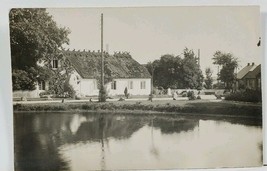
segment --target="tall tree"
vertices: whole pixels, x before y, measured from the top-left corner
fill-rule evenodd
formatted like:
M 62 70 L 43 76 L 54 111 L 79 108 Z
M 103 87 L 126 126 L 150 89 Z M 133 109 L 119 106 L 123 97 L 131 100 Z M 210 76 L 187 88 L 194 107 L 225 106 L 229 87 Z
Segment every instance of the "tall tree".
M 176 57 L 172 55 L 166 54 L 168 55 L 164 55 L 159 59 L 161 60 L 155 60 L 152 64 L 148 64 L 147 67 L 149 72 L 152 74 L 152 66 L 150 65 L 153 65 L 153 82 L 154 86 L 162 87 L 166 89 L 169 88 L 177 88 L 179 85 L 180 76 L 179 74 L 181 70 L 181 58 L 178 56 Z
M 203 80 L 203 76 L 196 59 L 196 57 L 193 51 L 186 48 L 185 50 L 184 48 L 184 58 L 179 57 L 181 56 L 176 56 L 168 54 L 164 55 L 159 59 L 161 60 L 156 60 L 153 62 L 148 63 L 146 66 L 151 75 L 152 75 L 153 72 L 153 82 L 154 86 L 161 87 L 166 88 L 164 89 L 171 88 L 201 88 L 202 86 Z
M 220 51 L 216 51 L 213 58 L 212 58 L 214 62 L 212 63 L 221 66 L 221 69 L 219 73 L 219 80 L 223 81 L 225 84 L 226 89 L 230 90 L 231 88 L 232 90 L 232 86 L 236 78 L 235 73 L 234 74 L 235 69 L 238 65 L 238 60 L 230 53 L 224 53 Z
M 205 71 L 206 77 L 204 81 L 205 83 L 205 88 L 207 89 L 211 89 L 212 87 L 213 80 L 212 79 L 212 72 L 211 68 L 206 68 Z
M 66 28 L 58 27 L 56 23 L 53 19 L 51 15 L 49 15 L 46 9 L 23 9 L 12 9 L 9 14 L 10 18 L 10 35 L 11 51 L 12 65 L 13 77 L 13 84 L 16 83 L 14 80 L 19 80 L 17 73 L 23 73 L 25 79 L 30 79 L 26 85 L 24 80 L 18 81 L 19 84 L 25 84 L 23 85 L 17 85 L 13 86 L 14 90 L 34 90 L 34 84 L 37 79 L 36 73 L 40 73 L 39 72 L 40 67 L 36 63 L 42 61 L 46 66 L 46 68 L 51 68 L 50 64 L 54 57 L 58 55 L 58 50 L 61 49 L 63 44 L 69 42 L 68 35 L 71 32 Z
M 194 88 L 198 89 L 202 88 L 203 79 L 203 75 L 199 65 L 198 65 L 196 57 L 193 51 L 194 50 L 190 50 L 187 48 L 185 48 L 183 52 L 184 57 L 182 61 L 182 71 L 181 73 L 183 77 L 182 78 L 183 88 Z

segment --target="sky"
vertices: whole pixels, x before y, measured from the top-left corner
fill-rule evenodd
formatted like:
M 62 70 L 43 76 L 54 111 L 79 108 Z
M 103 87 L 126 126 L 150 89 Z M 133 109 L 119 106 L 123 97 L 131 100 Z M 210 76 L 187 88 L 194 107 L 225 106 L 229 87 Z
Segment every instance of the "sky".
M 181 55 L 185 47 L 194 50 L 195 55 L 200 48 L 200 66 L 203 71 L 209 66 L 216 75 L 217 67 L 212 64 L 213 54 L 218 50 L 228 53 L 232 53 L 239 61 L 239 70 L 249 63 L 255 62 L 257 64 L 261 64 L 260 55 L 260 47 L 256 47 L 260 36 L 260 15 L 259 7 L 255 6 L 227 6 L 218 6 L 194 7 L 142 7 L 92 8 L 70 8 L 46 9 L 53 17 L 60 27 L 68 27 L 71 31 L 69 37 L 70 41 L 70 45 L 64 45 L 65 48 L 72 50 L 100 50 L 100 40 L 101 26 L 100 17 L 102 12 L 104 16 L 104 50 L 108 50 L 111 55 L 116 51 L 128 51 L 136 61 L 142 64 L 158 59 L 165 54 Z

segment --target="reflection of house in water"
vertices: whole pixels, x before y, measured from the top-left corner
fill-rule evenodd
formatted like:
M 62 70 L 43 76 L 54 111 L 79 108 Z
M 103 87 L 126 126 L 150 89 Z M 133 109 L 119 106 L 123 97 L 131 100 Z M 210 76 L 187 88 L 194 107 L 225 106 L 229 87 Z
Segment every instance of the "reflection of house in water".
M 186 132 L 194 129 L 199 124 L 199 120 L 193 120 L 185 119 L 187 120 L 180 119 L 176 120 L 174 119 L 170 120 L 162 118 L 155 118 L 153 122 L 153 126 L 156 128 L 160 128 L 161 132 L 165 134 L 170 134 L 175 133 Z
M 104 131 L 104 139 L 112 138 L 121 139 L 128 138 L 135 132 L 143 126 L 144 125 L 140 124 L 141 118 L 139 117 L 126 117 L 122 120 L 122 116 L 112 116 L 96 115 L 96 120 L 92 122 L 83 122 L 80 126 L 74 138 L 75 138 L 76 141 L 89 141 L 87 140 L 93 141 L 97 141 L 103 138 L 102 134 L 103 134 Z
M 21 115 L 16 115 L 16 127 L 15 134 L 16 132 L 15 141 L 15 164 L 17 169 L 30 171 L 33 170 L 68 170 L 68 163 L 61 156 L 58 150 L 63 144 L 74 144 L 85 141 L 93 141 L 101 143 L 101 149 L 103 153 L 101 165 L 105 168 L 104 156 L 105 152 L 105 143 L 108 143 L 108 138 L 123 139 L 131 137 L 131 135 L 143 126 L 142 117 L 128 117 L 112 115 L 98 115 L 89 114 L 91 115 L 65 114 L 52 115 L 47 118 L 47 114 L 29 115 L 19 114 Z M 29 137 L 26 139 L 22 137 Z

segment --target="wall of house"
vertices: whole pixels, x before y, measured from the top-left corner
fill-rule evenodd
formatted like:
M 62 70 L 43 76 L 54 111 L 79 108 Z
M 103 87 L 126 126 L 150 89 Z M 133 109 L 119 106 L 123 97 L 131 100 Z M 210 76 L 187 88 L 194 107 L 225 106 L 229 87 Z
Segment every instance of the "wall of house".
M 150 78 L 146 79 L 138 79 L 132 78 L 134 79 L 114 79 L 114 80 L 116 83 L 116 89 L 112 89 L 112 82 L 108 83 L 106 86 L 108 95 L 110 96 L 119 95 L 124 95 L 124 91 L 127 86 L 128 92 L 131 95 L 149 95 L 151 92 L 151 80 Z M 141 82 L 145 82 L 145 86 L 142 90 L 141 87 Z M 132 89 L 130 86 L 132 80 Z
M 97 83 L 96 79 L 85 79 L 81 78 L 81 77 L 75 70 L 70 76 L 69 80 L 69 84 L 73 87 L 75 91 L 77 96 L 81 97 L 92 96 L 98 96 L 99 90 L 97 88 Z
M 111 82 L 110 82 L 105 85 L 107 90 L 108 96 L 123 95 L 124 95 L 124 91 L 127 86 L 128 92 L 132 95 L 149 95 L 151 92 L 151 80 L 150 78 L 146 79 L 138 79 L 132 78 L 134 79 L 113 79 L 116 83 L 116 89 L 113 89 L 111 85 L 113 83 Z M 99 94 L 99 90 L 97 84 L 97 80 L 95 79 L 83 79 L 75 70 L 71 75 L 69 79 L 69 83 L 74 89 L 77 95 L 78 96 L 82 97 L 91 96 L 98 96 Z M 146 84 L 142 86 L 144 87 L 142 88 L 141 88 L 141 82 L 143 82 L 142 84 Z M 131 83 L 129 82 L 132 82 L 132 89 L 130 85 Z

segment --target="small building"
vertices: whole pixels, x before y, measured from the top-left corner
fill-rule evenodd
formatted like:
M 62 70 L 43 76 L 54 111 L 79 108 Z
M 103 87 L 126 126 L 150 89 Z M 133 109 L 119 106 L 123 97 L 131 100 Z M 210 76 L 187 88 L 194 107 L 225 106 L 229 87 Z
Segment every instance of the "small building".
M 253 62 L 252 64 L 248 63 L 244 68 L 237 73 L 237 88 L 240 89 L 246 89 L 261 90 L 261 65 L 255 65 Z
M 126 52 L 121 52 L 110 55 L 105 52 L 104 55 L 104 61 L 105 85 L 107 92 L 109 96 L 124 95 L 125 88 L 127 88 L 128 93 L 132 95 L 149 95 L 151 92 L 151 76 L 147 69 L 132 58 L 130 54 Z M 92 96 L 98 96 L 99 92 L 101 73 L 101 53 L 92 51 L 63 51 L 63 56 L 67 59 L 74 69 L 68 80 L 70 84 L 74 89 L 77 95 L 81 97 Z

